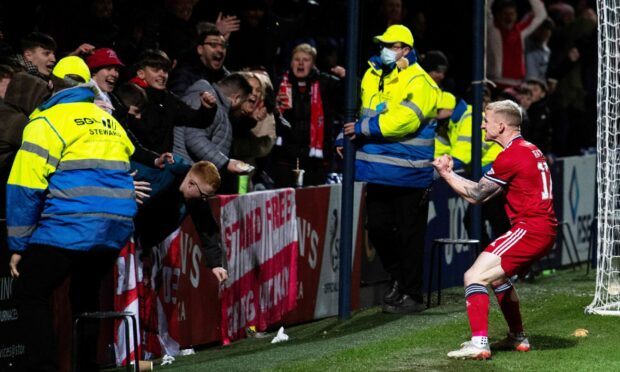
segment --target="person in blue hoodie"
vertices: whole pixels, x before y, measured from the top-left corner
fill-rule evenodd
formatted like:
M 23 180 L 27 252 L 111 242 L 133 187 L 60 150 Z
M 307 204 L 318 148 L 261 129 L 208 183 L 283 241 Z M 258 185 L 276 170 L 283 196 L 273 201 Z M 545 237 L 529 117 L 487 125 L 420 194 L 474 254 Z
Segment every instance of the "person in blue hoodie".
M 20 332 L 26 353 L 21 370 L 35 370 L 50 371 L 58 369 L 55 352 L 51 305 L 52 292 L 71 276 L 70 299 L 73 315 L 97 310 L 101 280 L 114 264 L 120 250 L 128 241 L 134 229 L 133 218 L 137 209 L 129 159 L 134 149 L 122 126 L 110 115 L 94 103 L 97 92 L 84 61 L 77 57 L 67 57 L 58 63 L 53 73 L 57 82 L 74 86 L 60 91 L 42 104 L 30 115 L 30 121 L 23 131 L 23 140 L 12 167 L 7 186 L 7 221 L 9 249 L 11 253 L 10 268 L 14 280 L 14 292 L 20 320 Z M 86 351 L 80 358 L 80 370 L 95 370 L 96 337 L 85 341 L 81 349 Z M 97 337 L 97 330 L 88 334 Z

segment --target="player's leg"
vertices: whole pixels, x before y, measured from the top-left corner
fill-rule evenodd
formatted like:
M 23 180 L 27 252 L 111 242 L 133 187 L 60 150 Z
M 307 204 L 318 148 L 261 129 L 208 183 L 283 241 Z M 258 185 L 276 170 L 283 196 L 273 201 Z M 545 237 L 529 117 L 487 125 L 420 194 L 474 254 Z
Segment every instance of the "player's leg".
M 506 338 L 492 343 L 491 348 L 495 350 L 514 350 L 526 352 L 530 350 L 530 344 L 523 331 L 523 325 L 520 310 L 519 298 L 517 292 L 509 278 L 505 280 L 499 280 L 492 283 L 493 289 L 500 308 L 509 327 L 509 332 Z
M 463 344 L 461 349 L 448 353 L 448 357 L 454 358 L 477 359 L 485 359 L 490 358 L 491 354 L 488 339 L 488 329 L 489 297 L 487 286 L 492 282 L 505 278 L 505 274 L 501 266 L 501 258 L 497 255 L 486 252 L 482 252 L 472 266 L 465 274 L 464 280 L 465 284 L 465 293 L 467 308 L 467 313 L 472 333 L 471 340 Z
M 513 229 L 510 234 L 506 234 L 498 239 L 487 250 L 501 256 L 502 267 L 509 277 L 525 270 L 541 257 L 547 254 L 553 245 L 555 238 L 555 233 L 539 232 L 532 230 L 526 224 L 522 224 L 517 228 Z M 523 332 L 523 326 L 518 295 L 510 280 L 496 280 L 492 284 L 499 306 L 509 327 L 509 332 L 507 337 L 490 345 L 494 349 L 526 351 L 530 350 L 530 344 Z

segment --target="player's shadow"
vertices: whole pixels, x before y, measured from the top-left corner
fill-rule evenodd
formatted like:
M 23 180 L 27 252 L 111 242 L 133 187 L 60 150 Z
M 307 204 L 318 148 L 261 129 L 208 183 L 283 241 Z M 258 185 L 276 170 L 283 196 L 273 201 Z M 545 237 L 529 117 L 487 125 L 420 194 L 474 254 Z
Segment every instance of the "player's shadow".
M 561 337 L 544 335 L 529 335 L 528 338 L 530 339 L 533 349 L 538 350 L 550 350 L 571 348 L 576 346 L 578 342 L 576 339 L 570 338 Z

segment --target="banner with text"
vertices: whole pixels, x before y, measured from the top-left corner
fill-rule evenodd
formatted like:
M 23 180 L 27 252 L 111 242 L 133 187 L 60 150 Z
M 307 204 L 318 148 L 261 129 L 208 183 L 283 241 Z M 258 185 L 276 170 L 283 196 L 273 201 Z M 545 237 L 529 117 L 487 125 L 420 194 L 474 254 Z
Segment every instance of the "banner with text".
M 229 277 L 221 293 L 222 308 L 221 330 L 224 343 L 244 336 L 246 327 L 256 326 L 257 330 L 263 331 L 270 325 L 281 320 L 285 313 L 295 308 L 297 292 L 297 261 L 298 249 L 295 193 L 294 189 L 282 189 L 235 196 L 221 196 L 220 217 L 222 238 L 227 255 Z

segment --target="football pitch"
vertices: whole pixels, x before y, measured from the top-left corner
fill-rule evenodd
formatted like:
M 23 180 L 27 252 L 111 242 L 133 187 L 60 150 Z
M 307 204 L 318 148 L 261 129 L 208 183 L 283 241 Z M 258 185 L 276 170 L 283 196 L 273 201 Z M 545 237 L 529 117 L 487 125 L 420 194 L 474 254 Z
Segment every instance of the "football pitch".
M 619 371 L 620 318 L 584 314 L 584 308 L 591 302 L 594 291 L 595 274 L 592 270 L 586 277 L 584 268 L 580 270 L 563 269 L 548 276 L 537 276 L 533 282 L 516 282 L 521 299 L 525 328 L 533 349 L 525 354 L 514 351 L 493 352 L 492 359 L 484 361 L 450 360 L 445 356 L 447 352 L 456 348 L 469 338 L 469 328 L 466 317 L 462 288 L 453 288 L 442 291 L 442 304 L 415 315 L 395 315 L 382 313 L 378 306 L 354 312 L 349 320 L 340 322 L 334 317 L 285 329 L 290 341 L 274 344 L 270 343 L 277 329 L 273 330 L 263 338 L 250 338 L 235 342 L 226 347 L 214 346 L 196 350 L 195 355 L 177 357 L 173 365 L 161 366 L 161 360 L 155 360 L 155 370 L 194 371 L 335 371 L 604 371 Z M 492 295 L 489 334 L 491 341 L 504 337 L 507 327 Z M 572 334 L 580 327 L 589 331 L 588 337 L 577 337 Z

